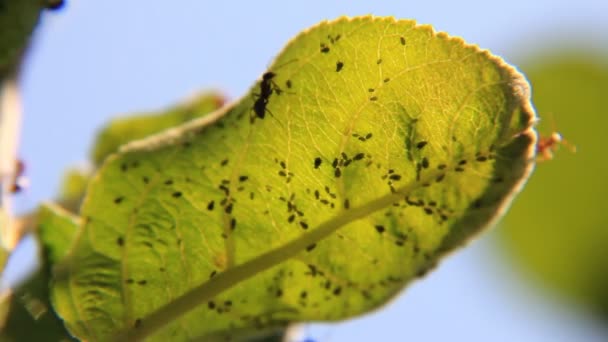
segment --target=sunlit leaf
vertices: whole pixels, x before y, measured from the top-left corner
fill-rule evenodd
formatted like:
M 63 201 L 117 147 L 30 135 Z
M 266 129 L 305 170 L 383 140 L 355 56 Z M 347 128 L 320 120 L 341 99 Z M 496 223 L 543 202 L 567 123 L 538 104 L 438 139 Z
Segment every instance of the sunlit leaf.
M 151 340 L 183 340 L 242 337 L 282 327 L 292 321 L 343 319 L 367 312 L 389 301 L 411 281 L 433 268 L 441 256 L 463 243 L 502 213 L 514 193 L 520 188 L 533 163 L 535 133 L 531 127 L 535 117 L 529 102 L 527 81 L 513 68 L 485 51 L 411 21 L 366 17 L 325 22 L 301 34 L 289 44 L 250 93 L 224 111 L 197 120 L 161 135 L 129 144 L 107 159 L 91 183 L 80 214 L 84 222 L 77 242 L 55 276 L 53 291 L 55 307 L 75 336 L 88 340 L 140 339 L 158 330 Z

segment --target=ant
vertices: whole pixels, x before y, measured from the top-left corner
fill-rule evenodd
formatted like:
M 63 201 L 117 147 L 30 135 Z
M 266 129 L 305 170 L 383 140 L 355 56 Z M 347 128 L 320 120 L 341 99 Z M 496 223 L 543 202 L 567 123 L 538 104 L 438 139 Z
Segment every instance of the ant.
M 273 80 L 277 75 L 273 71 L 268 71 L 262 75 L 262 80 L 260 83 L 260 94 L 253 94 L 256 98 L 252 109 L 255 115 L 251 115 L 250 122 L 253 123 L 256 117 L 262 119 L 264 119 L 266 112 L 272 114 L 267 108 L 268 103 L 270 98 L 273 93 L 280 95 L 283 91 Z M 278 66 L 277 68 L 283 67 L 285 65 L 297 61 L 297 59 L 292 59 Z M 287 80 L 287 87 L 290 88 L 291 86 L 291 81 Z
M 576 153 L 576 146 L 568 143 L 556 129 L 555 120 L 553 116 L 549 114 L 550 123 L 553 129 L 552 130 L 553 132 L 548 136 L 544 136 L 540 135 L 536 147 L 536 156 L 537 161 L 548 161 L 553 159 L 555 153 L 560 145 L 567 147 L 572 153 Z
M 536 147 L 537 161 L 545 161 L 552 160 L 554 156 L 554 153 L 557 149 L 559 145 L 563 145 L 570 149 L 572 153 L 576 153 L 576 146 L 569 143 L 564 139 L 560 133 L 554 131 L 551 135 L 547 136 L 541 136 L 538 141 Z
M 274 83 L 273 78 L 277 75 L 273 72 L 269 71 L 264 73 L 262 77 L 262 81 L 260 83 L 260 94 L 254 94 L 257 98 L 253 106 L 253 110 L 255 114 L 254 118 L 252 115 L 251 122 L 254 122 L 255 116 L 263 120 L 267 111 L 272 115 L 272 113 L 266 108 L 269 102 L 270 96 L 276 92 L 278 96 L 283 91 Z

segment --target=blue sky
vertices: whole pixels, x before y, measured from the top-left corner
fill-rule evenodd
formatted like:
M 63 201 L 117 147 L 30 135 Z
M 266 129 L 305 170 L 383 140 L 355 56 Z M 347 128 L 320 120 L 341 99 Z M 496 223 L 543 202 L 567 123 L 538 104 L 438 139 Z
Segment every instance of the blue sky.
M 284 44 L 301 30 L 321 20 L 346 15 L 376 14 L 415 19 L 479 45 L 517 64 L 560 44 L 594 50 L 608 48 L 608 1 L 597 0 L 563 1 L 406 1 L 260 1 L 242 2 L 185 0 L 179 1 L 141 0 L 69 1 L 64 11 L 46 15 L 28 59 L 22 79 L 25 118 L 21 151 L 32 186 L 17 202 L 24 211 L 56 193 L 64 168 L 86 160 L 95 131 L 110 118 L 129 112 L 161 109 L 201 89 L 218 88 L 234 99 L 243 94 L 264 71 Z M 529 289 L 507 262 L 500 259 L 488 234 L 450 257 L 425 279 L 412 285 L 388 307 L 368 316 L 332 327 L 314 325 L 306 329 L 311 336 L 322 341 L 446 341 L 605 341 L 608 335 L 606 328 L 542 296 L 540 290 Z

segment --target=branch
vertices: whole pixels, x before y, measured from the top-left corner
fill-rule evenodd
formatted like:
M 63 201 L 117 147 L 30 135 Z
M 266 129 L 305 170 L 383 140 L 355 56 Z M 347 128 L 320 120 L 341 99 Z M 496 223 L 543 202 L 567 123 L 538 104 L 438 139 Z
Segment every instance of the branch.
M 21 122 L 22 110 L 17 81 L 17 77 L 14 75 L 11 77 L 6 78 L 0 86 L 0 238 L 2 243 L 2 247 L 9 251 L 13 250 L 19 241 L 20 233 L 15 229 L 12 202 L 12 190 L 16 176 L 17 171 L 16 164 L 18 147 L 21 129 Z

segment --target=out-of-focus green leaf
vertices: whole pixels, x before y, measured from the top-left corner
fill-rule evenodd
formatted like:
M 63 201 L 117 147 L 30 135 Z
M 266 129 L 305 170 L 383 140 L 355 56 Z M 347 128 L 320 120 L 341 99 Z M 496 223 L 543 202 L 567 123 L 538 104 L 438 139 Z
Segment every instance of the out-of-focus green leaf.
M 529 64 L 525 69 L 533 87 L 534 101 L 543 118 L 540 131 L 548 136 L 552 130 L 558 129 L 570 143 L 576 145 L 578 151 L 575 155 L 562 146 L 552 161 L 538 164 L 536 173 L 529 183 L 525 192 L 515 203 L 500 232 L 509 254 L 533 276 L 548 288 L 555 290 L 571 300 L 593 310 L 608 320 L 608 223 L 608 213 L 605 196 L 608 192 L 608 164 L 605 160 L 606 152 L 605 129 L 608 125 L 608 56 L 592 58 L 570 53 L 559 55 L 546 55 Z
M 99 166 L 107 156 L 112 153 L 117 151 L 120 146 L 130 141 L 137 140 L 169 128 L 174 127 L 191 120 L 205 115 L 221 107 L 225 101 L 223 96 L 217 93 L 203 93 L 182 104 L 168 110 L 161 112 L 138 114 L 127 118 L 122 117 L 113 121 L 99 133 L 98 137 L 93 149 L 92 156 L 94 164 Z
M 0 309 L 4 318 L 0 322 L 0 341 L 72 341 L 72 337 L 66 330 L 63 323 L 55 314 L 50 304 L 49 285 L 52 265 L 59 259 L 64 257 L 76 233 L 76 220 L 60 209 L 52 206 L 44 206 L 37 212 L 37 218 L 41 223 L 36 231 L 45 243 L 41 262 L 42 266 L 26 283 L 14 290 L 6 290 L 0 300 Z
M 0 331 L 2 330 L 5 324 L 6 318 L 9 312 L 10 308 L 10 293 L 3 293 L 0 289 Z M 0 248 L 0 275 L 4 270 L 4 268 L 8 257 L 8 253 L 4 248 Z
M 0 326 L 0 341 L 6 342 L 11 341 L 17 342 L 26 341 L 72 341 L 73 339 L 66 330 L 61 320 L 55 315 L 49 301 L 49 293 L 48 289 L 49 281 L 49 273 L 45 271 L 39 271 L 21 287 L 13 293 L 5 292 L 3 297 L 0 300 L 0 309 L 5 317 Z
M 78 213 L 81 203 L 86 191 L 87 186 L 91 176 L 91 172 L 85 169 L 79 168 L 74 168 L 68 170 L 65 174 L 62 182 L 61 189 L 58 201 L 63 208 L 73 213 Z
M 80 213 L 84 222 L 75 246 L 55 274 L 53 290 L 54 305 L 73 334 L 85 340 L 136 340 L 159 330 L 150 340 L 239 339 L 280 328 L 293 321 L 339 320 L 373 310 L 400 292 L 406 284 L 430 270 L 445 253 L 460 245 L 498 216 L 525 180 L 534 161 L 535 133 L 531 126 L 536 119 L 528 98 L 528 84 L 521 74 L 490 53 L 408 20 L 365 17 L 324 22 L 294 38 L 248 95 L 230 107 L 154 137 L 131 143 L 107 159 L 91 182 Z
M 50 1 L 34 0 L 0 0 L 0 84 L 7 75 L 12 73 L 18 64 L 22 54 L 26 48 L 30 37 L 38 21 L 41 12 L 45 7 L 50 8 L 55 8 L 63 1 L 48 0 Z

